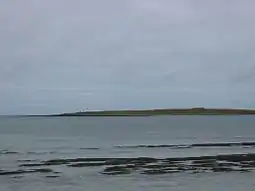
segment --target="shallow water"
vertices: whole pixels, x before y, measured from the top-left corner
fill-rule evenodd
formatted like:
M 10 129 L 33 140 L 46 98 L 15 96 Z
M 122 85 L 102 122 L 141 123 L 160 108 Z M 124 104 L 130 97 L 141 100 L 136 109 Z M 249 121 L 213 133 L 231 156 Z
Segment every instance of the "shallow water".
M 156 117 L 127 117 L 107 118 L 103 117 L 77 118 L 36 118 L 0 117 L 0 171 L 13 171 L 20 170 L 19 164 L 28 163 L 36 163 L 52 159 L 71 158 L 90 158 L 109 157 L 113 158 L 134 157 L 153 157 L 158 158 L 215 155 L 224 154 L 255 153 L 255 145 L 230 144 L 225 146 L 221 144 L 201 146 L 200 144 L 209 143 L 247 143 L 255 142 L 255 116 L 160 116 Z M 41 191 L 56 190 L 78 190 L 140 190 L 179 190 L 183 191 L 216 190 L 246 191 L 254 190 L 254 178 L 255 172 L 213 172 L 193 173 L 185 172 L 170 174 L 147 175 L 136 172 L 131 174 L 111 176 L 101 174 L 102 167 L 69 168 L 64 165 L 49 167 L 60 174 L 31 173 L 12 175 L 0 175 L 0 191 L 27 190 L 37 190 Z

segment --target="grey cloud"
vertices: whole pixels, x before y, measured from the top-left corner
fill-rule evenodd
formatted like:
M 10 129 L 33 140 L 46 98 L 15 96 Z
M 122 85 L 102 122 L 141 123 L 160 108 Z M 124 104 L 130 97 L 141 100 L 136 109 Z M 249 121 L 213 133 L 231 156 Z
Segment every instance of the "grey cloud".
M 255 107 L 253 84 L 255 83 L 254 71 L 255 28 L 253 24 L 255 20 L 253 8 L 255 4 L 253 0 L 239 1 L 218 0 L 214 1 L 204 0 L 180 0 L 176 1 L 160 0 L 156 1 L 152 0 L 111 0 L 107 1 L 99 0 L 92 1 L 82 0 L 70 1 L 66 0 L 42 1 L 25 0 L 21 1 L 0 1 L 0 95 L 0 113 L 53 113 L 71 111 L 84 108 L 99 109 L 145 108 L 158 107 L 193 107 L 197 106 L 220 107 Z

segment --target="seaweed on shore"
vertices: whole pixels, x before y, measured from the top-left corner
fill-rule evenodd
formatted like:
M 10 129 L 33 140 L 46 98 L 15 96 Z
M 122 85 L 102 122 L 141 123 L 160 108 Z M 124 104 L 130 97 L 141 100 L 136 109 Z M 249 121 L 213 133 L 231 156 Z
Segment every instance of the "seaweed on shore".
M 65 165 L 71 168 L 97 168 L 103 168 L 101 172 L 103 174 L 109 175 L 128 174 L 136 172 L 143 174 L 151 175 L 162 174 L 168 174 L 184 172 L 198 173 L 207 172 L 249 172 L 255 170 L 255 154 L 228 154 L 224 155 L 207 156 L 189 157 L 160 158 L 145 157 L 129 158 L 84 158 L 62 159 L 56 159 L 45 161 L 40 162 L 42 163 L 32 163 L 20 164 L 20 167 L 36 167 L 56 165 Z M 0 171 L 0 175 L 16 174 L 31 173 L 37 172 L 38 173 L 43 173 L 52 172 L 52 169 L 35 169 L 33 170 L 21 170 L 8 172 L 4 171 Z

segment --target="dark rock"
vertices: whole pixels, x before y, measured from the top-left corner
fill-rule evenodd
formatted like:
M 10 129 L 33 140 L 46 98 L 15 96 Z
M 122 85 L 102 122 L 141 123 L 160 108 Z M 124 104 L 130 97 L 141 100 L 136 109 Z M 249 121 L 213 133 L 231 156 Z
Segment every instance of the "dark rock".
M 43 166 L 53 166 L 60 165 L 69 164 L 71 163 L 65 160 L 50 160 L 52 161 L 47 161 L 41 164 Z
M 214 172 L 229 172 L 236 171 L 234 169 L 226 167 L 213 167 L 212 170 Z
M 187 166 L 180 166 L 172 170 L 185 171 L 192 171 L 197 170 L 197 168 L 193 166 L 185 165 Z
M 61 176 L 56 176 L 53 175 L 49 176 L 45 176 L 45 178 L 59 178 Z
M 239 169 L 241 170 L 237 170 L 240 172 L 252 172 L 253 169 Z
M 163 160 L 170 162 L 183 161 L 198 161 L 213 160 L 224 161 L 233 162 L 250 161 L 255 161 L 255 154 L 231 154 L 229 155 L 223 155 L 209 156 L 191 157 L 185 157 L 167 158 Z
M 198 160 L 192 161 L 192 164 L 206 164 L 215 163 L 216 161 L 216 159 L 210 159 L 206 160 Z
M 144 165 L 143 168 L 154 169 L 160 169 L 165 168 L 170 166 L 166 164 L 146 164 L 148 165 Z M 177 167 L 176 165 L 175 167 Z
M 73 159 L 67 159 L 66 162 L 100 162 L 108 160 L 108 158 L 77 158 Z
M 40 173 L 53 173 L 53 170 L 51 169 L 36 169 L 32 170 L 32 171 Z
M 56 159 L 45 161 L 44 164 L 51 164 L 56 165 L 67 164 L 79 162 L 102 162 L 115 159 L 117 158 L 75 158 L 73 159 Z
M 143 157 L 139 157 L 141 158 L 136 158 L 132 161 L 134 161 L 134 163 L 140 163 L 138 162 L 145 163 L 154 163 L 158 161 L 159 160 L 155 158 Z
M 44 161 L 40 163 L 33 163 L 21 164 L 20 167 L 35 167 L 57 165 L 66 165 L 70 167 L 89 167 L 104 166 L 108 166 L 101 174 L 128 174 L 134 171 L 141 171 L 147 174 L 162 174 L 167 173 L 186 172 L 184 171 L 193 172 L 201 172 L 210 171 L 217 172 L 246 171 L 247 169 L 251 170 L 255 170 L 255 154 L 227 154 L 225 155 L 206 156 L 192 157 L 180 157 L 160 159 L 148 157 L 128 158 L 85 158 L 63 159 L 57 159 Z M 39 172 L 34 170 L 22 170 L 10 172 L 2 171 L 0 169 L 0 175 L 4 173 L 12 173 L 17 174 Z M 40 172 L 48 172 L 43 170 Z
M 89 167 L 102 166 L 106 165 L 105 162 L 101 162 L 103 163 L 77 163 L 68 165 L 68 167 Z
M 107 160 L 106 163 L 108 165 L 123 165 L 128 164 L 143 165 L 147 163 L 151 163 L 159 161 L 158 160 L 158 159 L 146 157 L 141 157 L 137 158 L 118 158 Z
M 130 174 L 131 172 L 131 170 L 125 166 L 111 166 L 113 167 L 109 167 L 105 168 L 103 172 L 102 173 L 102 174 L 113 175 L 126 174 Z
M 17 175 L 21 174 L 36 173 L 51 173 L 54 171 L 51 169 L 34 169 L 30 170 L 24 170 L 8 171 L 2 171 L 1 170 L 0 175 Z
M 144 170 L 142 173 L 142 174 L 153 175 L 167 174 L 170 173 L 177 173 L 181 171 L 177 170 L 163 170 L 157 169 L 159 170 L 153 169 L 155 170 Z
M 199 161 L 206 160 L 211 160 L 216 159 L 215 156 L 202 156 L 198 157 L 182 157 L 168 158 L 164 159 L 164 161 L 172 163 L 180 162 L 183 163 L 187 161 L 197 161 L 201 160 Z
M 211 163 L 206 163 L 196 164 L 192 164 L 193 167 L 199 168 L 199 167 L 203 168 L 207 168 L 217 166 L 217 163 L 215 162 Z
M 243 167 L 255 167 L 255 161 L 244 161 L 239 164 Z
M 240 163 L 238 164 L 239 163 L 229 162 L 219 162 L 218 161 L 217 166 L 224 167 L 237 167 L 241 165 Z
M 232 155 L 219 155 L 215 157 L 218 160 L 223 160 L 233 162 L 251 161 L 255 161 L 255 154 L 234 154 Z
M 0 175 L 17 175 L 22 174 L 31 173 L 34 171 L 28 170 L 17 170 L 15 171 L 2 171 L 1 170 Z
M 104 172 L 106 172 L 119 171 L 125 170 L 128 169 L 124 166 L 111 166 L 113 167 L 108 167 L 104 169 Z
M 45 166 L 47 165 L 40 163 L 35 164 L 37 163 L 33 164 L 22 164 L 18 166 L 21 167 L 36 167 Z

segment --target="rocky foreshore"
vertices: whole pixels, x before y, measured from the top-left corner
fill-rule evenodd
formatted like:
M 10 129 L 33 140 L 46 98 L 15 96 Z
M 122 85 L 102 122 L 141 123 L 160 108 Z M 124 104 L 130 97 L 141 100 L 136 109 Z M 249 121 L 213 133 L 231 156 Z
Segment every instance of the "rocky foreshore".
M 188 172 L 192 173 L 215 172 L 246 172 L 255 171 L 255 154 L 230 154 L 228 155 L 202 156 L 196 157 L 186 157 L 164 158 L 139 157 L 137 158 L 84 158 L 62 159 L 56 159 L 44 161 L 37 163 L 33 163 L 28 160 L 19 161 L 19 167 L 17 170 L 13 171 L 0 170 L 0 175 L 20 175 L 30 173 L 46 173 L 51 174 L 46 177 L 58 177 L 53 174 L 60 173 L 62 172 L 55 172 L 49 167 L 63 165 L 69 168 L 99 168 L 99 173 L 106 175 L 115 175 L 137 173 L 151 175 L 160 174 Z

